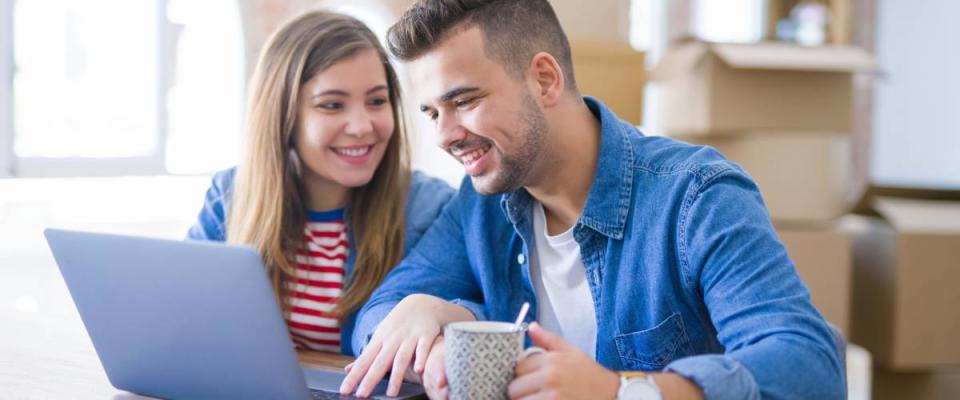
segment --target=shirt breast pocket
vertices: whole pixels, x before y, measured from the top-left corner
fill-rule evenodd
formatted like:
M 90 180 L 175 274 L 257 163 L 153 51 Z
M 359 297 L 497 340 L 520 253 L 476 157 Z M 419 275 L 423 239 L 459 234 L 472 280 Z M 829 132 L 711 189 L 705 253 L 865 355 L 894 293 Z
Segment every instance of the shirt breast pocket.
M 630 333 L 617 335 L 615 339 L 618 352 L 625 368 L 629 370 L 658 371 L 662 369 L 673 360 L 692 354 L 692 349 L 685 331 L 682 319 L 679 313 L 674 313 L 652 328 Z

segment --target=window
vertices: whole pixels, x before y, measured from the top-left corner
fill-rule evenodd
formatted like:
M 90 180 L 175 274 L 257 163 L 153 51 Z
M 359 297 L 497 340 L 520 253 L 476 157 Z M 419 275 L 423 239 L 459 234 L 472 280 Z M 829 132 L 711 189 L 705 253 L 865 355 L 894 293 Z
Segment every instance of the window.
M 176 62 L 170 89 L 167 95 L 168 129 L 165 164 L 168 172 L 178 174 L 205 173 L 233 166 L 239 161 L 243 134 L 243 114 L 245 102 L 244 53 L 239 11 L 236 0 L 170 0 L 167 15 L 173 26 L 179 27 L 174 55 Z
M 695 36 L 706 41 L 720 42 L 753 43 L 762 40 L 765 26 L 765 1 L 759 0 L 728 0 L 724 1 L 694 0 L 694 6 L 692 10 L 692 29 Z
M 0 71 L 12 79 L 0 82 L 9 103 L 0 103 L 9 115 L 0 130 L 0 163 L 16 176 L 58 176 L 156 174 L 168 172 L 202 172 L 235 161 L 242 107 L 242 43 L 236 2 L 229 0 L 193 2 L 178 0 L 157 0 L 150 2 L 132 2 L 120 0 L 36 0 L 26 1 L 0 0 L 0 15 L 7 18 L 0 41 L 7 66 L 0 65 Z

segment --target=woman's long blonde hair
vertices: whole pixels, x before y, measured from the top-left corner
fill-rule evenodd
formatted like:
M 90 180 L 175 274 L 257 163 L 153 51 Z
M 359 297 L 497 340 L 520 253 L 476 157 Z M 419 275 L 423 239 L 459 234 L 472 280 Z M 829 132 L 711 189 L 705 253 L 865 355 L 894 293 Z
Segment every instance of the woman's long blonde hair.
M 404 209 L 410 181 L 409 157 L 397 76 L 376 36 L 363 23 L 352 17 L 324 11 L 314 11 L 302 15 L 285 24 L 266 43 L 252 78 L 248 100 L 245 153 L 236 175 L 227 221 L 227 239 L 229 243 L 251 245 L 262 255 L 280 305 L 287 312 L 288 283 L 295 277 L 295 266 L 291 261 L 303 246 L 306 217 L 306 192 L 299 171 L 301 167 L 293 149 L 293 140 L 298 114 L 300 88 L 317 73 L 364 50 L 374 49 L 382 60 L 386 74 L 395 127 L 382 160 L 369 183 L 351 191 L 346 216 L 354 239 L 355 262 L 336 310 L 341 321 L 362 305 L 386 275 L 402 258 L 404 235 Z

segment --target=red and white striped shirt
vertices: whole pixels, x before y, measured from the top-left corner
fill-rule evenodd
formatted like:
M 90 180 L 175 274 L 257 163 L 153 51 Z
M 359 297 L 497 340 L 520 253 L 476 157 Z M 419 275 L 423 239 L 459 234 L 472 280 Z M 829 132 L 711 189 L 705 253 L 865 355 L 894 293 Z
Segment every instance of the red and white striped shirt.
M 305 249 L 300 251 L 294 260 L 296 268 L 296 280 L 290 283 L 289 302 L 290 312 L 287 318 L 288 329 L 297 348 L 302 349 L 340 353 L 341 349 L 340 338 L 341 332 L 335 308 L 338 303 L 344 288 L 344 268 L 348 254 L 348 244 L 346 224 L 344 223 L 342 210 L 326 212 L 309 212 L 310 219 L 306 225 L 304 235 Z

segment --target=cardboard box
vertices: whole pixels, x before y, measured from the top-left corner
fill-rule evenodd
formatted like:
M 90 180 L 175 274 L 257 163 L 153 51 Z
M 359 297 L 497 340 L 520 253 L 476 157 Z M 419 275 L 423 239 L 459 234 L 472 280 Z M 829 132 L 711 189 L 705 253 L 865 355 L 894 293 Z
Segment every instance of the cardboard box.
M 856 194 L 850 184 L 852 177 L 852 163 L 850 155 L 850 135 L 841 133 L 815 132 L 775 132 L 755 131 L 738 135 L 689 138 L 683 139 L 714 147 L 730 160 L 740 165 L 757 183 L 773 220 L 785 222 L 820 222 L 832 220 L 844 214 L 852 208 Z
M 876 364 L 894 371 L 914 371 L 946 366 L 960 366 L 960 249 L 960 202 L 886 198 L 878 197 L 872 202 L 880 217 L 860 217 L 856 225 L 851 225 L 854 241 L 854 278 L 851 339 L 869 350 L 873 355 Z
M 895 372 L 880 368 L 875 368 L 873 375 L 873 387 L 872 391 L 874 400 L 900 400 L 904 399 L 917 400 L 955 400 L 960 398 L 960 368 L 951 368 L 925 372 Z
M 587 41 L 628 43 L 630 36 L 630 27 L 631 23 L 630 12 L 631 7 L 630 0 L 610 0 L 591 2 L 588 6 L 581 0 L 551 0 L 550 2 L 568 38 L 572 41 Z M 412 5 L 415 0 L 391 0 L 395 1 L 407 1 Z
M 757 130 L 789 130 L 851 132 L 853 128 L 853 73 L 876 70 L 875 60 L 864 50 L 852 47 L 804 47 L 785 43 L 735 44 L 715 44 L 692 41 L 676 45 L 667 52 L 651 73 L 660 94 L 659 117 L 664 133 L 671 136 L 701 136 Z
M 581 94 L 593 96 L 601 100 L 621 118 L 639 126 L 642 120 L 644 89 L 646 81 L 646 70 L 644 53 L 633 50 L 629 45 L 616 43 L 600 43 L 576 42 L 571 44 L 575 75 L 578 88 Z
M 812 302 L 825 318 L 844 333 L 845 338 L 850 336 L 849 326 L 852 283 L 852 253 L 850 236 L 840 224 L 832 224 L 819 229 L 809 228 L 777 226 L 778 236 L 787 249 L 800 277 L 810 290 Z

